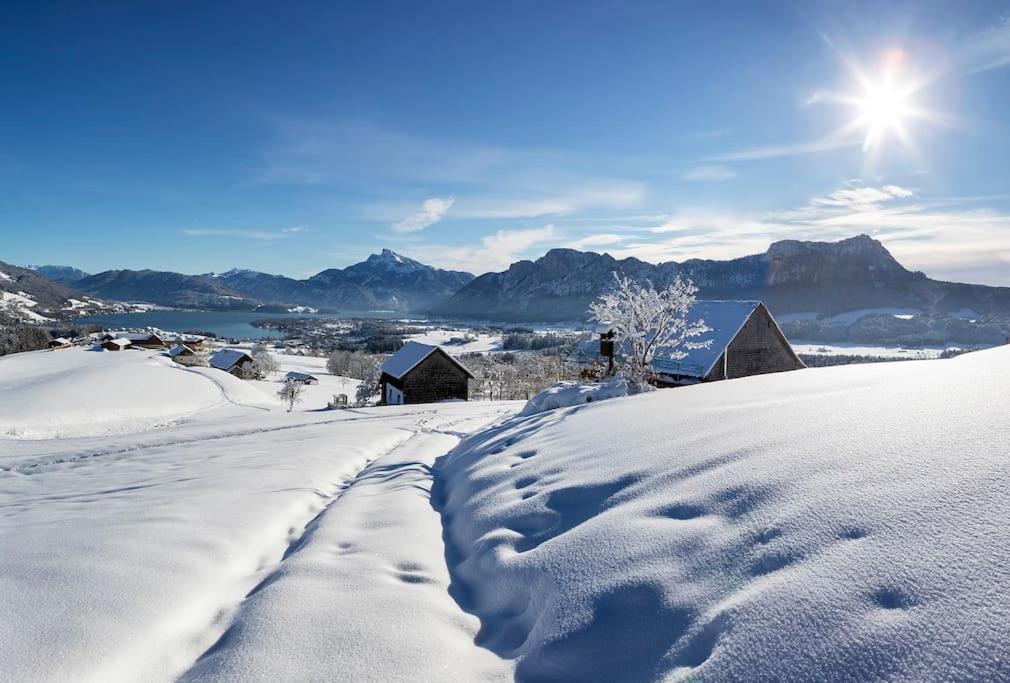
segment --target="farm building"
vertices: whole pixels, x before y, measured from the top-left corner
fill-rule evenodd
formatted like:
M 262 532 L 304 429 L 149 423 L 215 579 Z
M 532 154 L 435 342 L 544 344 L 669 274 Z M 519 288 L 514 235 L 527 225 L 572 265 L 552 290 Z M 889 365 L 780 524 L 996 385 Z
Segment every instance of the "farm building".
M 155 349 L 164 348 L 166 344 L 156 333 L 144 332 L 142 333 L 132 333 L 122 335 L 122 337 L 129 340 L 133 348 Z
M 284 377 L 284 381 L 304 384 L 309 385 L 318 384 L 318 379 L 310 374 L 296 371 L 289 371 Z
M 383 404 L 390 405 L 428 403 L 446 400 L 467 400 L 469 395 L 468 380 L 474 377 L 466 367 L 439 347 L 413 342 L 409 342 L 382 364 L 380 378 L 381 400 Z
M 50 341 L 48 344 L 48 348 L 55 350 L 70 348 L 73 345 L 71 341 L 63 337 L 59 337 Z
M 167 354 L 170 358 L 175 359 L 181 357 L 190 357 L 195 356 L 195 351 L 186 344 L 177 343 L 170 348 Z
M 661 350 L 657 353 L 652 365 L 656 383 L 662 386 L 676 386 L 800 369 L 805 367 L 790 345 L 765 305 L 757 301 L 697 301 L 687 316 L 688 324 L 702 319 L 711 330 L 691 341 L 712 341 L 707 348 L 694 349 L 678 348 L 685 356 L 678 359 L 671 358 Z M 621 356 L 621 345 L 618 340 L 615 351 Z M 595 342 L 598 352 L 599 341 Z
M 222 349 L 213 354 L 209 360 L 209 365 L 214 368 L 227 372 L 238 377 L 242 377 L 248 365 L 252 364 L 253 359 L 249 354 L 244 351 L 236 349 Z
M 130 348 L 131 344 L 130 340 L 123 338 L 114 338 L 102 341 L 100 345 L 103 350 L 108 351 L 121 351 Z

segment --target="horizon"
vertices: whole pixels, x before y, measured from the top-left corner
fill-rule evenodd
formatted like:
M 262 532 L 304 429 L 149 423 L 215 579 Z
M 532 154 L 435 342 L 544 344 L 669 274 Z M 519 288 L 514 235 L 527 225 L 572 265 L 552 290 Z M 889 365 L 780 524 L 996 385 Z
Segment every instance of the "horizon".
M 113 268 L 106 271 L 91 272 L 85 271 L 90 276 L 112 271 L 155 272 L 171 272 L 189 276 L 198 276 L 215 277 L 227 274 L 231 272 L 255 272 L 273 276 L 292 277 L 283 274 L 256 270 L 239 266 L 235 266 L 221 271 L 195 272 L 169 271 L 143 267 L 127 268 Z M 428 266 L 432 266 L 410 255 L 390 248 L 385 247 L 344 266 L 324 268 L 320 272 L 333 269 L 341 270 L 351 266 L 365 262 L 374 257 L 380 257 L 384 252 Z M 582 253 L 591 253 L 603 256 L 609 256 L 619 261 L 629 258 L 638 258 L 633 256 L 619 258 L 606 250 L 576 249 L 559 245 L 548 249 L 542 253 L 523 259 L 518 259 L 535 262 L 546 256 L 550 251 L 559 250 L 573 250 Z M 831 241 L 801 240 L 808 243 L 835 244 L 864 237 L 868 237 L 882 245 L 884 249 L 891 253 L 886 244 L 867 234 L 861 233 Z M 725 261 L 741 259 L 764 254 L 777 242 L 772 242 L 762 251 L 731 256 L 724 259 L 704 259 L 690 258 L 676 261 L 679 265 L 692 260 L 714 260 Z M 22 265 L 16 264 L 10 264 L 29 270 L 50 267 L 77 267 L 72 264 L 39 263 Z M 477 272 L 453 269 L 442 270 L 457 270 L 457 272 L 466 272 L 476 277 L 488 274 L 505 272 L 505 270 Z M 653 261 L 646 259 L 638 259 L 644 262 L 654 265 L 661 265 L 675 261 Z M 317 272 L 304 277 L 296 277 L 291 279 L 303 280 L 318 274 Z M 901 266 L 913 272 L 917 269 L 907 267 L 904 263 L 896 259 Z M 986 284 L 966 281 L 963 284 Z M 928 277 L 935 279 L 928 273 L 923 273 Z
M 868 2 L 797 7 L 751 3 L 730 4 L 719 12 L 649 2 L 600 0 L 587 3 L 515 3 L 503 8 L 448 1 L 423 8 L 398 1 L 346 7 L 307 2 L 296 12 L 268 4 L 35 4 L 13 7 L 0 33 L 8 94 L 7 126 L 0 134 L 2 261 L 14 264 L 60 264 L 93 273 L 124 268 L 203 274 L 239 268 L 303 279 L 328 268 L 344 268 L 385 247 L 434 267 L 482 274 L 563 247 L 656 263 L 697 258 L 722 260 L 756 254 L 782 239 L 832 242 L 863 233 L 881 241 L 903 266 L 948 281 L 1010 286 L 1010 173 L 1001 160 L 1010 157 L 1010 20 L 1002 3 L 927 2 L 882 7 Z

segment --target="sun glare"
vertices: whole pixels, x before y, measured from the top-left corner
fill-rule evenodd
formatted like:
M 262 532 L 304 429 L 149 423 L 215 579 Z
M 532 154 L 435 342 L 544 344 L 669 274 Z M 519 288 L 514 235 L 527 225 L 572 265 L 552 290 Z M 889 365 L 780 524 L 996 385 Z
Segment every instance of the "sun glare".
M 906 136 L 904 121 L 911 111 L 907 104 L 907 95 L 892 83 L 885 83 L 880 85 L 870 85 L 858 104 L 860 113 L 859 122 L 867 131 L 863 147 L 866 150 L 880 143 L 885 135 L 890 132 L 896 134 L 903 140 Z

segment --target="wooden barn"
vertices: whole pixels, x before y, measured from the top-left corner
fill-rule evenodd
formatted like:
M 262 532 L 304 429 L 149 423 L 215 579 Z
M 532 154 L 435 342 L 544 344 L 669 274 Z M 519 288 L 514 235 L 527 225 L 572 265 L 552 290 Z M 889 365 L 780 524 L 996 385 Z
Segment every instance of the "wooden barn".
M 806 367 L 793 350 L 765 305 L 757 301 L 702 301 L 695 302 L 687 317 L 689 324 L 702 319 L 711 330 L 693 340 L 699 342 L 712 341 L 708 348 L 690 349 L 681 347 L 676 350 L 685 354 L 683 358 L 673 359 L 660 348 L 653 362 L 654 383 L 660 386 L 679 386 L 770 373 L 801 369 Z M 601 343 L 599 339 L 581 345 L 574 359 L 576 363 L 591 358 L 600 360 Z M 621 342 L 616 340 L 614 351 L 619 362 L 621 356 Z
M 296 371 L 289 371 L 284 377 L 283 381 L 297 383 L 299 384 L 312 385 L 318 384 L 318 379 L 312 375 L 308 373 Z
M 108 351 L 121 351 L 130 348 L 131 344 L 130 340 L 123 338 L 114 338 L 102 341 L 100 345 L 103 350 Z
M 186 344 L 177 343 L 170 348 L 167 353 L 168 357 L 174 359 L 186 357 L 191 357 L 195 356 L 195 351 Z
M 160 349 L 165 348 L 166 344 L 156 333 L 143 332 L 145 333 L 132 333 L 123 335 L 123 338 L 128 339 L 131 343 L 131 348 L 156 349 Z
M 658 353 L 653 365 L 656 382 L 661 385 L 683 385 L 800 369 L 806 367 L 793 350 L 766 306 L 759 301 L 697 301 L 688 315 L 689 322 L 702 319 L 712 330 L 698 337 L 697 341 L 713 340 L 708 349 L 681 349 L 687 356 L 675 360 Z
M 380 378 L 381 402 L 386 405 L 429 403 L 447 400 L 467 400 L 469 395 L 468 380 L 474 377 L 472 373 L 457 360 L 440 348 L 416 342 L 409 342 L 395 353 L 382 365 Z
M 213 354 L 209 360 L 209 365 L 214 368 L 227 372 L 237 377 L 244 378 L 246 367 L 253 363 L 253 358 L 247 352 L 237 349 L 222 349 Z

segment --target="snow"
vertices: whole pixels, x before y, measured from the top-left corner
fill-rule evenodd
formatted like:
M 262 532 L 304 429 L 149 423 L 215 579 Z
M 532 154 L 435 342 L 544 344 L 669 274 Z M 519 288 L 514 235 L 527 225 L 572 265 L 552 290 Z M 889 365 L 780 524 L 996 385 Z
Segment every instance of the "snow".
M 176 421 L 197 412 L 222 404 L 222 392 L 211 383 L 179 371 L 167 359 L 139 352 L 98 353 L 80 348 L 72 348 L 57 354 L 47 353 L 16 354 L 0 358 L 0 442 L 6 439 L 50 439 L 141 432 Z
M 565 408 L 629 395 L 627 381 L 622 378 L 613 377 L 597 383 L 582 383 L 567 381 L 560 381 L 535 395 L 528 400 L 520 414 L 524 416 Z
M 0 271 L 0 280 L 11 282 L 14 282 L 14 278 L 8 274 L 2 271 Z
M 0 643 L 0 670 L 13 681 L 161 681 L 228 678 L 235 680 L 406 679 L 508 680 L 514 665 L 475 645 L 479 620 L 463 612 L 450 594 L 439 516 L 430 506 L 431 464 L 457 444 L 461 435 L 515 412 L 519 405 L 478 403 L 288 414 L 278 406 L 267 410 L 228 401 L 196 412 L 169 428 L 129 434 L 116 430 L 55 440 L 0 440 Z M 18 354 L 0 359 L 0 415 L 21 404 L 34 431 L 54 421 L 44 412 L 54 396 L 109 398 L 136 407 L 133 385 L 143 386 L 146 401 L 165 401 L 164 395 L 194 399 L 205 387 L 216 403 L 235 386 L 262 395 L 252 384 L 208 368 L 180 368 L 156 353 L 103 354 L 74 350 L 63 353 Z M 292 363 L 326 362 L 322 359 L 291 358 Z
M 1005 635 L 1010 626 L 1007 527 L 1010 522 L 1010 439 L 1002 400 L 1010 381 L 1010 348 L 1004 347 L 928 363 L 883 363 L 768 375 L 661 391 L 510 420 L 466 440 L 436 465 L 436 503 L 442 512 L 455 590 L 465 609 L 481 618 L 481 643 L 501 656 L 517 661 L 517 679 L 678 680 L 1006 680 Z
M 210 357 L 209 362 L 212 367 L 219 370 L 228 371 L 238 363 L 244 359 L 251 359 L 251 357 L 246 351 L 239 349 L 226 348 L 216 352 Z
M 38 313 L 31 309 L 37 305 L 37 302 L 27 294 L 23 292 L 16 293 L 5 291 L 0 291 L 0 307 L 5 307 L 12 310 L 17 314 L 31 321 L 38 322 L 45 322 L 51 319 Z
M 503 347 L 503 340 L 501 334 L 490 334 L 478 332 L 467 328 L 450 328 L 448 329 L 430 329 L 425 332 L 408 336 L 405 341 L 412 341 L 431 346 L 439 346 L 452 356 L 473 353 L 487 353 L 501 351 Z M 465 343 L 449 343 L 454 339 L 473 338 Z
M 341 376 L 332 375 L 326 370 L 326 358 L 307 356 L 299 356 L 273 353 L 272 355 L 277 362 L 280 370 L 275 376 L 266 380 L 248 382 L 264 394 L 275 396 L 282 386 L 286 373 L 291 372 L 310 374 L 318 380 L 318 384 L 302 385 L 302 401 L 293 407 L 295 412 L 313 412 L 325 409 L 335 395 L 342 394 L 347 396 L 350 403 L 354 403 L 360 380 Z
M 928 347 L 874 346 L 844 343 L 826 344 L 814 342 L 798 342 L 790 344 L 797 354 L 816 355 L 840 355 L 873 356 L 889 358 L 938 359 L 945 349 L 938 347 Z

